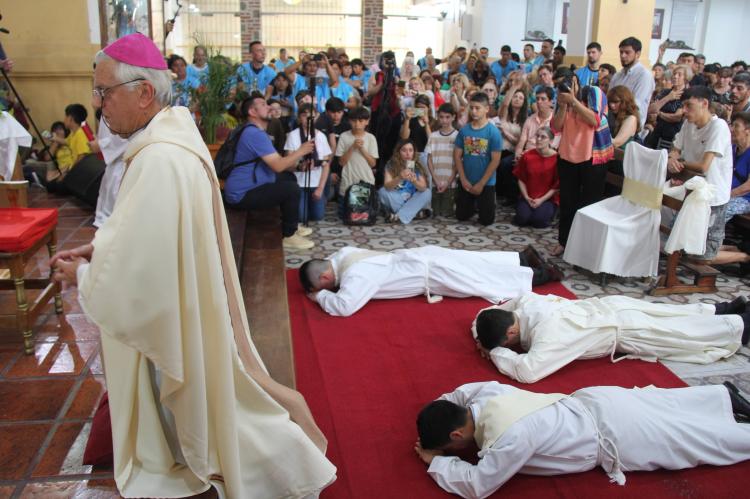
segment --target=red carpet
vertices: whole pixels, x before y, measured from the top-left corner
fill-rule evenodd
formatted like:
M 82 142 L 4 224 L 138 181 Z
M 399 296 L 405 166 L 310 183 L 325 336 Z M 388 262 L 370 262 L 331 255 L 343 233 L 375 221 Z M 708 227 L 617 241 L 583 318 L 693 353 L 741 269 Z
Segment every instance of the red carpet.
M 328 456 L 338 468 L 338 480 L 321 495 L 322 499 L 407 498 L 449 497 L 425 472 L 425 467 L 412 450 L 416 437 L 415 419 L 420 408 L 432 399 L 464 383 L 493 380 L 513 384 L 476 353 L 469 329 L 475 314 L 488 303 L 480 299 L 447 299 L 431 306 L 421 297 L 404 300 L 374 300 L 350 318 L 331 317 L 305 297 L 294 269 L 287 274 L 296 371 L 297 387 L 305 396 L 318 423 L 329 440 Z M 493 496 L 521 498 L 568 497 L 577 499 L 595 497 L 638 497 L 642 499 L 673 497 L 747 497 L 747 478 L 750 474 L 750 462 L 722 468 L 705 466 L 693 470 L 628 473 L 624 488 L 611 483 L 600 468 L 585 473 L 555 477 L 515 476 Z M 607 358 L 577 362 L 539 382 L 524 388 L 542 392 L 571 392 L 579 388 L 596 385 L 679 387 L 685 384 L 662 365 L 630 360 L 611 365 Z M 575 298 L 566 288 L 556 283 L 534 291 Z

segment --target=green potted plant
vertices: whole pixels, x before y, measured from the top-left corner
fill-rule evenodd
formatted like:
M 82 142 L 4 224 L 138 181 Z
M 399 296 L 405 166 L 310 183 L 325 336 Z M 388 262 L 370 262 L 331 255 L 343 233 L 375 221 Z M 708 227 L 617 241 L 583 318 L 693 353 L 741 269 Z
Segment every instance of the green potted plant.
M 197 120 L 205 142 L 210 145 L 216 143 L 218 138 L 221 142 L 226 136 L 226 120 L 227 107 L 232 101 L 231 92 L 236 66 L 227 58 L 217 53 L 209 56 L 207 76 L 200 86 L 192 90 L 192 100 Z

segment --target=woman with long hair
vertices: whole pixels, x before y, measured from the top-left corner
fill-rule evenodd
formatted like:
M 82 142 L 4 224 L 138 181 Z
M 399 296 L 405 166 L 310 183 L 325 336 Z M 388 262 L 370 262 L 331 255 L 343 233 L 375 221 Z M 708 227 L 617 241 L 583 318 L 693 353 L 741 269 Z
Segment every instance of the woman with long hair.
M 657 95 L 649 107 L 649 113 L 657 113 L 655 127 L 645 140 L 646 145 L 651 148 L 668 148 L 681 128 L 683 119 L 682 103 L 680 99 L 684 90 L 688 87 L 693 75 L 692 69 L 687 65 L 677 65 L 672 70 L 672 88 L 664 90 Z
M 430 213 L 429 209 L 431 205 L 431 191 L 428 184 L 426 169 L 417 158 L 415 146 L 411 140 L 402 140 L 397 145 L 391 158 L 385 166 L 384 183 L 379 192 L 380 203 L 386 214 L 386 221 L 390 223 L 399 223 L 408 224 L 415 218 L 419 219 L 428 217 Z
M 515 150 L 528 114 L 528 99 L 521 82 L 517 82 L 509 88 L 499 109 L 497 118 L 493 119 L 503 138 L 503 143 L 496 187 L 496 193 L 506 198 L 505 204 L 509 206 L 515 205 L 519 195 L 518 185 L 512 172 L 515 158 Z
M 276 100 L 281 104 L 281 119 L 286 122 L 286 125 L 290 127 L 294 121 L 294 103 L 292 95 L 292 85 L 288 76 L 285 73 L 281 72 L 272 80 L 271 84 L 273 88 L 271 99 Z
M 608 116 L 608 120 L 612 138 L 613 147 L 617 150 L 624 151 L 625 147 L 634 139 L 640 130 L 640 117 L 638 108 L 633 94 L 630 89 L 621 85 L 610 89 L 607 95 L 608 105 L 609 111 Z M 615 150 L 615 157 L 619 153 Z

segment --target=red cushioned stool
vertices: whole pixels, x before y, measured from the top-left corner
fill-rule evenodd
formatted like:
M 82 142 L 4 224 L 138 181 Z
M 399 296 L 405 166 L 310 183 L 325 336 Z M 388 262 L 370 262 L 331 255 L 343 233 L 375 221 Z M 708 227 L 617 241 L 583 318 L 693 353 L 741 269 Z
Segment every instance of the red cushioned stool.
M 51 273 L 45 278 L 24 278 L 24 270 L 26 265 L 42 246 L 46 245 L 51 257 L 56 251 L 57 209 L 43 209 L 15 207 L 11 208 L 0 208 L 0 269 L 9 269 L 11 279 L 0 279 L 0 290 L 15 290 L 17 306 L 15 316 L 11 315 L 0 316 L 0 324 L 13 324 L 23 337 L 25 354 L 34 353 L 34 343 L 31 329 L 44 305 L 54 296 L 55 310 L 57 314 L 62 314 L 61 286 L 50 279 Z M 30 306 L 27 300 L 26 289 L 39 289 L 43 290 Z

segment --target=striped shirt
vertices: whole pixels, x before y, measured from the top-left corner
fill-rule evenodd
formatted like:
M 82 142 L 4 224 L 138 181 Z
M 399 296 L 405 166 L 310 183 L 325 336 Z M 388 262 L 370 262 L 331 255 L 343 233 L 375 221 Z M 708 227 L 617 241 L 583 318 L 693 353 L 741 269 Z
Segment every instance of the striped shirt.
M 431 133 L 424 151 L 431 156 L 433 165 L 434 179 L 435 182 L 447 181 L 451 179 L 453 175 L 453 156 L 454 144 L 458 131 L 454 129 L 450 134 L 445 135 L 438 130 Z M 449 187 L 455 187 L 455 182 Z

